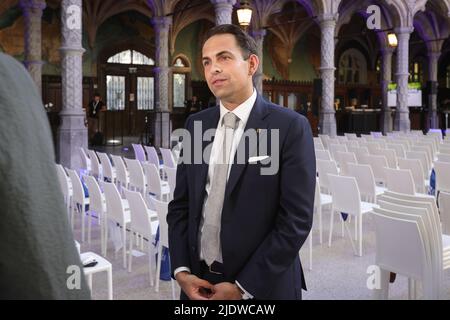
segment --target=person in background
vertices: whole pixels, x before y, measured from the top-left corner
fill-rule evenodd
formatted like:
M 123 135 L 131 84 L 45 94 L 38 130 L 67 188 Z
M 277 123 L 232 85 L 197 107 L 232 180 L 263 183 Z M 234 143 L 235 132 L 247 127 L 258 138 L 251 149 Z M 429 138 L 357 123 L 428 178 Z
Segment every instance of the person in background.
M 90 299 L 90 292 L 86 283 L 79 255 L 75 245 L 55 167 L 55 155 L 49 123 L 42 102 L 41 96 L 28 73 L 20 63 L 11 57 L 0 53 L 0 207 L 0 299 Z M 80 272 L 66 273 L 75 269 Z
M 100 112 L 101 112 L 106 110 L 106 106 L 103 102 L 99 93 L 95 93 L 93 98 L 94 99 L 90 101 L 88 106 L 86 110 L 87 110 L 88 116 L 88 131 L 89 141 L 91 141 L 96 133 L 102 131 L 100 125 L 100 116 L 99 118 Z

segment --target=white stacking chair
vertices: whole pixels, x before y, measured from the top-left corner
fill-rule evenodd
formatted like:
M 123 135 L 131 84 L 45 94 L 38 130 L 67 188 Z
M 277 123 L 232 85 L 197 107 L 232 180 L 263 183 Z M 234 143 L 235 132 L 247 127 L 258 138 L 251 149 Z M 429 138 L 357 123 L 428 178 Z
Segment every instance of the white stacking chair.
M 348 171 L 347 167 L 349 163 L 357 164 L 357 160 L 355 154 L 352 152 L 339 152 L 339 151 L 335 153 L 336 159 L 335 159 L 339 167 L 339 171 L 341 175 L 346 175 Z
M 448 146 L 444 144 L 442 144 L 441 146 L 440 144 L 439 151 L 437 151 L 441 154 L 443 154 L 450 155 L 450 143 Z
M 339 172 L 336 164 L 335 161 L 331 160 L 330 161 L 317 159 L 316 162 L 317 166 L 317 170 L 319 177 L 319 182 L 321 190 L 321 192 L 328 194 L 330 193 L 329 186 L 328 173 L 335 174 L 339 174 Z
M 366 159 L 365 155 L 369 155 L 369 152 L 367 148 L 365 147 L 354 147 L 350 148 L 349 146 L 348 150 L 349 152 L 353 152 L 354 153 L 359 164 L 368 164 L 364 162 L 367 160 Z
M 56 164 L 56 169 L 59 181 L 63 195 L 66 206 L 68 220 L 71 221 L 71 208 L 73 192 L 72 184 L 69 177 L 68 178 L 67 174 L 62 165 L 58 164 Z M 72 225 L 72 229 L 73 229 L 73 225 L 71 224 Z
M 72 230 L 74 226 L 74 215 L 76 209 L 80 213 L 81 217 L 81 226 L 82 234 L 81 241 L 84 242 L 85 240 L 85 218 L 86 212 L 85 207 L 90 204 L 89 198 L 85 197 L 84 189 L 81 181 L 76 171 L 71 169 L 67 169 L 67 171 L 71 180 L 73 189 L 71 217 Z M 91 234 L 90 229 L 91 231 L 92 216 L 93 215 L 89 214 L 88 221 L 88 242 L 90 245 L 91 239 Z
M 450 193 L 448 193 L 443 191 L 440 193 L 439 202 L 439 207 L 440 217 L 442 225 L 442 230 L 443 234 L 450 235 Z
M 158 224 L 158 217 L 156 212 L 149 209 L 140 193 L 124 189 L 124 191 L 129 204 L 131 217 L 130 230 L 130 234 L 135 233 L 137 238 L 143 242 L 147 238 L 148 249 L 147 251 L 149 262 L 150 285 L 153 286 L 154 284 L 153 274 L 154 270 L 154 251 L 153 241 L 157 232 Z M 129 246 L 128 265 L 128 272 L 132 272 L 132 260 L 133 244 L 134 242 L 130 236 Z
M 97 180 L 101 181 L 102 177 L 102 169 L 97 155 L 95 151 L 93 150 L 88 150 L 89 157 L 91 162 L 91 170 L 90 174 L 96 178 Z
M 84 171 L 85 174 L 89 175 L 91 170 L 91 164 L 90 160 L 85 151 L 83 147 L 80 147 L 78 148 L 81 160 L 82 166 L 80 169 Z
M 138 160 L 124 158 L 126 164 L 128 169 L 129 175 L 129 188 L 135 191 L 136 191 L 140 192 L 143 196 L 145 199 L 146 181 L 143 169 L 140 161 Z
M 106 256 L 105 247 L 105 230 L 107 226 L 106 211 L 106 204 L 105 197 L 97 182 L 95 178 L 91 176 L 85 176 L 84 179 L 89 192 L 89 202 L 90 200 L 89 209 L 90 216 L 96 213 L 100 227 L 101 237 L 101 249 L 102 255 Z M 88 232 L 89 236 L 91 232 L 90 229 L 90 224 Z
M 421 161 L 422 166 L 424 174 L 424 177 L 429 177 L 430 173 L 430 165 L 428 161 L 428 157 L 425 151 L 407 151 L 406 154 L 406 158 L 409 159 L 417 159 Z
M 137 160 L 141 162 L 146 162 L 146 155 L 144 149 L 141 144 L 132 144 L 132 145 L 134 152 L 136 161 Z
M 123 200 L 120 195 L 115 184 L 107 182 L 103 182 L 103 186 L 106 203 L 106 223 L 107 227 L 105 229 L 105 257 L 107 252 L 108 238 L 109 229 L 108 227 L 110 221 L 118 225 L 121 229 L 122 248 L 123 258 L 123 266 L 126 270 L 127 266 L 126 255 L 126 250 L 127 246 L 126 243 L 126 230 L 131 221 L 130 214 L 129 205 L 127 200 Z
M 106 153 L 97 152 L 97 154 L 100 159 L 100 164 L 102 168 L 102 175 L 103 179 L 108 179 L 109 182 L 116 183 L 116 170 L 112 165 L 111 161 Z
M 426 193 L 427 189 L 429 185 L 429 180 L 425 179 L 423 168 L 421 161 L 418 159 L 408 159 L 398 158 L 398 164 L 400 169 L 406 169 L 411 171 L 413 178 L 416 190 L 416 192 L 422 193 Z
M 384 209 L 374 208 L 372 215 L 375 222 L 376 238 L 376 255 L 375 262 L 380 268 L 380 280 L 381 288 L 374 291 L 377 298 L 388 299 L 389 274 L 392 272 L 405 275 L 409 278 L 421 281 L 423 285 L 426 297 L 431 298 L 433 295 L 432 289 L 433 285 L 433 281 L 431 276 L 432 272 L 421 230 L 423 228 L 419 227 L 419 223 L 415 218 L 406 219 L 404 215 Z M 404 218 L 400 220 L 400 216 Z
M 122 192 L 123 188 L 127 189 L 129 187 L 130 175 L 123 160 L 121 156 L 111 155 L 114 165 L 116 172 L 116 182 L 118 186 L 120 191 Z
M 395 154 L 396 154 L 397 158 L 405 158 L 405 149 L 403 145 L 402 144 L 392 143 L 387 143 L 386 145 L 386 149 L 394 150 Z
M 362 164 L 348 164 L 348 176 L 356 177 L 355 178 L 357 182 L 361 197 L 361 200 L 369 202 L 376 203 L 377 196 L 382 195 L 387 188 L 377 186 L 375 180 L 372 169 L 370 165 Z
M 336 152 L 348 152 L 347 147 L 346 145 L 336 144 L 331 144 L 330 142 L 328 149 L 331 155 L 332 159 L 336 161 Z
M 355 235 L 357 240 L 359 240 L 359 250 L 357 251 L 354 245 L 351 233 L 347 227 L 347 229 L 355 255 L 362 256 L 362 219 L 363 215 L 371 211 L 375 207 L 379 207 L 375 204 L 361 201 L 361 198 L 356 179 L 353 177 L 341 176 L 331 174 L 327 175 L 329 179 L 332 197 L 332 205 L 330 223 L 330 229 L 328 246 L 330 247 L 332 238 L 333 228 L 334 214 L 337 213 L 341 220 L 341 212 L 355 217 Z M 348 226 L 344 223 L 346 227 Z
M 384 168 L 385 172 L 386 180 L 386 186 L 388 190 L 395 192 L 407 194 L 411 195 L 415 195 L 415 186 L 411 171 L 407 169 L 398 169 Z
M 322 207 L 333 204 L 332 203 L 332 197 L 329 195 L 320 193 L 319 179 L 316 177 L 315 195 L 314 202 L 314 214 L 318 216 L 319 222 L 319 243 L 322 244 L 323 242 L 323 230 Z M 309 242 L 310 248 L 310 268 L 308 269 L 312 270 L 312 236 L 310 233 L 310 244 Z
M 315 137 L 313 138 L 314 140 L 314 146 L 315 150 L 325 150 L 325 148 L 322 142 L 319 137 Z
M 147 187 L 145 193 L 147 195 L 153 195 L 156 199 L 161 200 L 168 200 L 170 193 L 170 188 L 168 182 L 162 181 L 157 168 L 153 164 L 145 163 L 143 166 L 144 171 L 147 183 Z
M 450 192 L 450 163 L 446 162 L 443 162 L 437 161 L 434 163 L 434 167 L 436 178 L 436 182 L 435 191 L 436 199 L 439 200 L 438 197 L 438 193 L 443 191 L 448 192 Z
M 450 162 L 450 154 L 438 153 L 437 158 L 438 161 L 445 162 Z
M 365 156 L 365 162 L 371 166 L 375 179 L 376 183 L 383 186 L 385 185 L 386 179 L 384 171 L 384 168 L 388 167 L 388 164 L 385 156 L 378 155 L 368 155 L 370 156 Z
M 331 156 L 328 150 L 315 150 L 316 159 L 324 160 L 328 160 L 328 161 L 332 160 L 331 157 Z
M 161 156 L 162 154 L 163 164 L 164 166 L 172 168 L 176 168 L 177 165 L 174 158 L 171 150 L 169 149 L 164 148 L 160 148 Z
M 357 140 L 358 138 L 356 134 L 354 133 L 344 133 L 344 136 L 346 136 L 348 140 Z
M 373 155 L 383 156 L 386 158 L 387 162 L 389 168 L 396 169 L 398 164 L 397 163 L 397 159 L 395 151 L 390 149 L 375 149 L 370 152 Z
M 152 146 L 144 146 L 145 149 L 147 153 L 148 162 L 154 164 L 157 168 L 161 170 L 163 167 L 163 166 L 160 162 L 156 149 Z
M 159 278 L 161 267 L 161 259 L 164 246 L 169 249 L 168 230 L 167 220 L 166 220 L 168 209 L 168 203 L 159 201 L 153 198 L 151 198 L 152 203 L 156 210 L 158 216 L 159 222 L 159 232 L 160 238 L 159 236 L 158 251 L 158 256 L 156 274 L 156 280 L 155 291 L 158 292 L 159 290 Z M 175 282 L 173 278 L 171 278 L 172 294 L 173 300 L 175 300 L 175 285 L 174 287 Z

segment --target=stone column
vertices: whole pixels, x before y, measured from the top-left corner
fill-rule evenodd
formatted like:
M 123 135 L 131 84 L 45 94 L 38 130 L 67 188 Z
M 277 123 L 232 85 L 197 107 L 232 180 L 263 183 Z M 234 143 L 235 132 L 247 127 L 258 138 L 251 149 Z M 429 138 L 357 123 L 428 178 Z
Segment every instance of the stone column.
M 45 0 L 21 0 L 20 5 L 23 11 L 25 24 L 25 55 L 24 64 L 29 72 L 37 87 L 39 94 L 42 94 L 42 64 L 43 66 L 42 57 L 42 15 L 46 5 Z
M 58 148 L 59 160 L 61 164 L 69 168 L 78 169 L 81 167 L 81 160 L 78 147 L 88 147 L 88 134 L 87 129 L 84 124 L 85 114 L 83 110 L 82 87 L 82 56 L 85 51 L 82 47 L 82 0 L 63 0 L 61 8 L 62 38 L 61 56 L 62 76 L 62 98 L 61 125 L 58 131 Z
M 254 75 L 253 79 L 254 85 L 259 94 L 263 95 L 263 50 L 264 38 L 266 34 L 267 33 L 265 29 L 260 29 L 262 30 L 256 30 L 252 32 L 252 35 L 257 45 L 257 52 L 259 59 L 260 63 L 258 69 Z
M 159 147 L 169 148 L 170 140 L 170 122 L 169 95 L 171 94 L 169 86 L 170 71 L 169 64 L 169 33 L 172 22 L 172 17 L 156 17 L 151 20 L 155 29 L 156 51 L 155 85 L 155 104 L 156 108 L 154 144 Z
M 211 3 L 214 5 L 216 16 L 215 15 L 216 20 L 216 25 L 227 24 L 231 24 L 232 22 L 233 5 L 236 3 L 236 0 L 211 0 Z
M 392 55 L 395 49 L 387 47 L 381 50 L 382 61 L 381 76 L 382 101 L 382 112 L 381 131 L 385 134 L 388 132 L 392 132 L 392 113 L 390 108 L 388 105 L 388 86 L 391 82 L 392 78 Z
M 319 22 L 321 30 L 321 67 L 320 67 L 322 83 L 322 99 L 319 123 L 321 134 L 327 134 L 331 136 L 337 135 L 335 112 L 334 108 L 335 86 L 335 67 L 334 63 L 335 45 L 335 41 L 334 37 L 336 24 L 337 15 L 326 14 L 319 17 Z
M 398 39 L 397 58 L 397 71 L 396 75 L 397 87 L 397 94 L 396 113 L 394 125 L 395 130 L 406 132 L 410 130 L 410 124 L 408 104 L 407 105 L 408 97 L 408 89 L 409 67 L 409 43 L 410 35 L 413 31 L 413 27 L 404 27 L 400 28 L 396 28 L 395 31 Z
M 429 52 L 428 56 L 429 60 L 429 81 L 431 81 L 431 90 L 428 97 L 428 104 L 429 116 L 428 114 L 429 124 L 430 128 L 439 128 L 439 122 L 437 112 L 437 99 L 438 77 L 438 63 L 441 53 L 439 52 Z

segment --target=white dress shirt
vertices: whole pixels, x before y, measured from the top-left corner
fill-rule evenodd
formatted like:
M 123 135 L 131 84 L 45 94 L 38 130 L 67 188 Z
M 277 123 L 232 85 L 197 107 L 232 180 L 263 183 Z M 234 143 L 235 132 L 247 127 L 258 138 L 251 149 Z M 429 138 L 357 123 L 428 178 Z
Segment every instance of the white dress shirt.
M 202 212 L 202 219 L 199 225 L 202 227 L 206 212 L 205 209 L 206 201 L 211 189 L 215 165 L 218 161 L 219 154 L 222 147 L 225 133 L 225 128 L 222 122 L 224 115 L 230 111 L 220 102 L 220 117 L 212 147 L 210 156 L 207 180 L 205 188 L 207 193 L 204 200 Z M 245 101 L 232 111 L 239 119 L 238 125 L 234 133 L 230 154 L 230 158 L 233 160 L 238 146 L 246 126 L 250 113 L 257 98 L 257 93 L 254 88 L 252 95 Z M 186 267 L 179 267 L 174 271 L 174 275 L 182 271 L 186 271 L 190 272 L 190 269 Z M 228 178 L 230 173 L 233 161 L 231 159 L 228 166 Z M 221 250 L 219 256 L 216 260 L 222 264 L 222 254 Z M 249 298 L 253 297 L 236 282 L 237 285 L 246 293 Z M 199 244 L 200 252 L 200 260 L 203 260 L 203 253 Z M 199 237 L 200 238 L 202 230 L 200 230 Z

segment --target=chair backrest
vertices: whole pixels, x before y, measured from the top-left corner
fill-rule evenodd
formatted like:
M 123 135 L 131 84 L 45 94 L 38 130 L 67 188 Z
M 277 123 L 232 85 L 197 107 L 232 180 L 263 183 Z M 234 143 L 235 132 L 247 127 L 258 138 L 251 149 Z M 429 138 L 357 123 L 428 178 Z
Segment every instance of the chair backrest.
M 143 163 L 143 168 L 145 175 L 147 183 L 147 186 L 146 193 L 150 193 L 155 195 L 158 199 L 161 199 L 162 191 L 161 179 L 160 176 L 159 171 L 154 164 L 146 163 L 144 165 Z
M 367 155 L 369 155 L 369 152 L 367 148 L 365 147 L 351 147 L 353 148 L 348 148 L 348 151 L 354 153 L 358 162 L 358 163 L 363 164 L 368 164 L 363 162 L 367 161 L 365 159 L 366 154 Z
M 66 201 L 68 201 L 67 197 L 68 197 L 71 183 L 62 165 L 58 164 L 56 164 L 56 167 L 58 178 L 61 188 L 63 195 L 66 199 Z
M 360 193 L 365 199 L 371 199 L 374 203 L 376 199 L 376 185 L 375 180 L 372 169 L 370 165 L 362 164 L 348 164 L 347 168 L 348 170 L 348 175 L 354 177 L 356 179 Z
M 422 147 L 412 146 L 410 151 L 406 153 L 406 157 L 409 158 L 420 159 L 427 173 L 430 171 L 430 164 L 431 162 L 427 151 L 425 147 Z
M 425 192 L 425 179 L 423 169 L 423 167 L 419 159 L 410 159 L 398 158 L 398 164 L 400 169 L 410 170 L 417 190 L 420 192 Z
M 439 198 L 439 205 L 440 217 L 442 224 L 442 232 L 445 234 L 450 235 L 450 193 L 445 192 L 441 192 Z
M 333 199 L 333 206 L 332 204 L 334 210 L 354 215 L 357 215 L 361 214 L 361 199 L 359 190 L 356 179 L 353 177 L 344 176 L 340 176 L 332 174 L 328 174 L 328 178 L 330 183 L 330 188 Z
M 105 197 L 106 205 L 106 214 L 108 218 L 118 223 L 123 226 L 125 223 L 124 206 L 120 195 L 115 184 L 107 182 L 103 182 L 103 188 Z
M 328 150 L 329 150 L 332 157 L 332 159 L 336 160 L 336 152 L 347 152 L 347 148 L 346 145 L 336 144 L 329 144 L 329 146 Z
M 348 171 L 347 166 L 350 163 L 357 163 L 356 155 L 352 152 L 341 152 L 337 151 L 335 155 L 336 156 L 336 160 L 339 165 L 340 170 L 340 174 L 343 175 L 347 174 Z
M 344 136 L 346 136 L 348 140 L 357 140 L 358 138 L 356 134 L 354 133 L 344 133 Z
M 450 146 L 448 147 L 445 146 L 445 145 L 441 145 L 443 146 L 440 146 L 439 150 L 439 154 L 441 154 L 450 155 Z
M 319 160 L 316 160 L 317 166 L 317 171 L 319 175 L 320 187 L 326 189 L 326 191 L 329 191 L 329 184 L 328 175 L 329 173 L 338 175 L 338 170 L 335 161 L 331 160 L 330 161 L 317 159 Z
M 100 164 L 102 167 L 102 172 L 103 178 L 106 178 L 112 181 L 114 177 L 113 176 L 113 170 L 111 162 L 107 154 L 106 153 L 98 152 L 97 153 L 97 154 L 100 159 Z
M 176 168 L 176 164 L 171 150 L 169 149 L 164 148 L 160 148 L 160 150 L 162 157 L 164 166 L 174 168 Z
M 83 204 L 85 195 L 84 194 L 84 189 L 81 181 L 78 175 L 75 170 L 69 169 L 67 169 L 71 182 L 72 182 L 73 194 L 72 198 L 74 202 L 81 204 Z
M 116 169 L 116 179 L 118 183 L 126 188 L 128 187 L 129 182 L 129 178 L 127 173 L 127 169 L 123 160 L 121 156 L 111 155 L 114 165 Z
M 407 194 L 414 195 L 416 190 L 414 182 L 411 171 L 408 169 L 398 169 L 384 168 L 385 172 L 386 182 L 386 187 L 390 190 L 395 192 Z
M 315 151 L 316 159 L 325 160 L 331 161 L 331 156 L 328 150 L 324 150 L 316 149 Z
M 450 154 L 440 153 L 439 153 L 437 157 L 438 157 L 438 161 L 445 162 L 450 162 Z
M 146 157 L 145 152 L 141 144 L 132 144 L 133 149 L 135 154 L 135 159 L 141 162 L 145 162 L 146 161 Z
M 397 159 L 395 151 L 390 149 L 376 149 L 371 151 L 371 154 L 385 156 L 388 164 L 389 168 L 396 169 L 397 167 Z
M 372 216 L 375 222 L 376 244 L 376 254 L 375 263 L 383 269 L 409 276 L 418 279 L 422 278 L 427 271 L 431 271 L 426 265 L 427 258 L 425 246 L 417 221 L 401 219 L 389 216 L 390 211 L 385 209 L 378 208 L 374 208 Z
M 89 192 L 89 208 L 98 214 L 102 214 L 104 209 L 103 202 L 103 195 L 99 185 L 98 184 L 96 179 L 91 176 L 85 176 L 84 179 Z
M 79 151 L 80 157 L 81 159 L 82 167 L 81 169 L 88 171 L 90 170 L 90 160 L 87 155 L 83 147 L 79 147 L 78 149 Z
M 138 190 L 143 193 L 145 190 L 146 182 L 144 173 L 141 164 L 139 160 L 124 158 L 126 164 L 129 172 L 129 186 L 134 188 Z
M 168 233 L 168 226 L 166 218 L 167 218 L 168 208 L 168 203 L 166 202 L 162 202 L 153 198 L 149 199 L 153 204 L 156 210 L 158 216 L 160 232 L 160 239 L 161 243 L 164 247 L 169 248 Z
M 151 239 L 152 235 L 151 223 L 151 219 L 148 213 L 148 209 L 146 204 L 142 196 L 139 192 L 129 191 L 131 190 L 124 189 L 124 192 L 129 204 L 130 209 L 131 223 L 131 229 L 141 235 L 148 238 L 146 239 Z
M 387 149 L 394 150 L 395 153 L 397 157 L 405 158 L 405 149 L 403 145 L 402 144 L 394 143 L 387 143 L 386 146 Z
M 420 152 L 424 152 L 426 155 L 427 163 L 429 169 L 431 162 L 432 164 L 433 157 L 431 149 L 431 146 L 420 146 L 417 142 L 415 143 L 414 143 L 410 150 L 413 151 Z
M 384 168 L 388 167 L 387 161 L 385 156 L 377 155 L 370 155 L 365 157 L 367 162 L 372 168 L 376 183 L 377 182 L 385 183 L 386 179 L 385 175 Z
M 164 167 L 164 171 L 166 172 L 167 176 L 168 183 L 170 188 L 170 199 L 173 199 L 173 195 L 176 185 L 176 177 L 177 169 L 168 167 Z
M 436 190 L 450 192 L 450 163 L 446 162 L 436 161 L 434 164 L 434 168 L 436 176 Z
M 148 162 L 154 164 L 158 169 L 160 165 L 160 161 L 156 150 L 153 146 L 144 146 L 145 149 L 147 153 L 148 161 Z
M 96 177 L 99 178 L 101 173 L 99 160 L 98 159 L 96 152 L 93 150 L 88 150 L 89 157 L 91 162 L 91 174 Z

